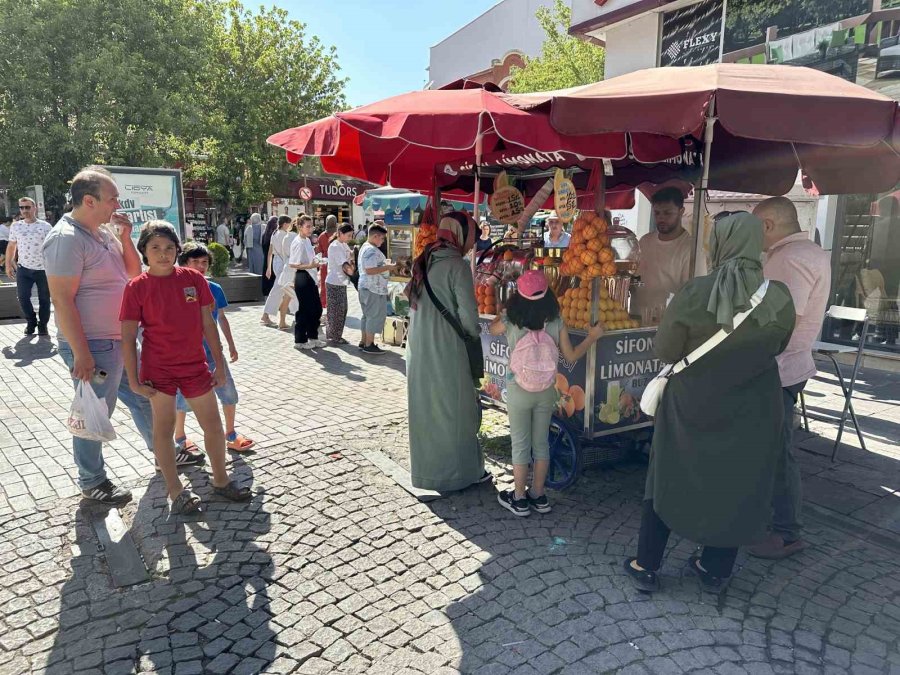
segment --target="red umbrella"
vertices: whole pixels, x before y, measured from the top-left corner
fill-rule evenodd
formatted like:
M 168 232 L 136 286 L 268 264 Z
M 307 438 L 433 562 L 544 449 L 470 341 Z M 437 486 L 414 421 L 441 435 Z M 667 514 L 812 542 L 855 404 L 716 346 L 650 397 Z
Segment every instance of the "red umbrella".
M 579 88 L 526 95 L 504 95 L 506 101 L 519 107 L 548 113 L 554 128 L 565 134 L 607 133 L 613 130 L 635 132 L 635 139 L 645 138 L 640 133 L 660 134 L 676 138 L 688 136 L 704 139 L 708 118 L 713 125 L 708 186 L 714 189 L 784 195 L 794 185 L 798 169 L 811 178 L 822 194 L 885 191 L 900 181 L 898 106 L 892 99 L 842 79 L 812 69 L 789 66 L 737 64 L 720 64 L 698 67 L 672 67 L 643 70 Z
M 268 142 L 287 151 L 289 161 L 297 161 L 304 155 L 319 156 L 326 171 L 409 189 L 431 191 L 435 165 L 465 159 L 475 164 L 483 154 L 514 150 L 521 153 L 567 151 L 594 158 L 624 158 L 628 156 L 628 140 L 624 133 L 606 133 L 583 136 L 565 136 L 553 129 L 547 116 L 522 110 L 505 102 L 498 93 L 481 88 L 417 91 L 393 97 L 278 133 L 268 138 Z M 660 139 L 660 156 L 671 156 L 673 147 L 668 139 Z

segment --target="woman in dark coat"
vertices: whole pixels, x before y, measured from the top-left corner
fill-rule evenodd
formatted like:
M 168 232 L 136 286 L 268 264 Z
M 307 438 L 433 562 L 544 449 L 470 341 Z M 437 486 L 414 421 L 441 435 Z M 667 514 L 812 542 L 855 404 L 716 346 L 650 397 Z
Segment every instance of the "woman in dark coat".
M 681 360 L 721 329 L 734 332 L 695 363 L 669 379 L 657 410 L 637 556 L 625 561 L 625 570 L 639 590 L 650 592 L 659 589 L 657 576 L 670 531 L 704 545 L 702 556 L 691 556 L 689 566 L 705 586 L 721 590 L 730 576 L 739 546 L 759 541 L 770 518 L 772 488 L 781 441 L 783 410 L 776 356 L 787 346 L 796 318 L 790 293 L 784 284 L 770 281 L 764 299 L 736 330 L 732 327 L 734 314 L 750 309 L 750 296 L 762 285 L 763 224 L 750 213 L 738 213 L 718 220 L 710 237 L 711 274 L 691 280 L 670 302 L 658 331 L 655 347 L 658 358 L 670 364 Z

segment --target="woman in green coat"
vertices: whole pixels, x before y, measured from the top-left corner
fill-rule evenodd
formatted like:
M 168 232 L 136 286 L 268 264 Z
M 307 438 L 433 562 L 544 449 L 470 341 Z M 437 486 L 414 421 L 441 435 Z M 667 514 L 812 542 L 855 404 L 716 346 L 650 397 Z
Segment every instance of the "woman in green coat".
M 429 246 L 417 260 L 409 293 L 412 311 L 407 346 L 407 372 L 411 477 L 412 486 L 439 491 L 460 490 L 473 484 L 490 480 L 491 475 L 485 471 L 482 451 L 477 438 L 480 415 L 476 389 L 471 376 L 466 349 L 462 340 L 432 302 L 424 286 L 425 273 L 436 297 L 459 322 L 468 335 L 477 336 L 481 333 L 470 265 L 462 258 L 472 248 L 477 227 L 473 219 L 463 212 L 453 212 L 442 217 L 439 224 L 436 243 Z
M 759 541 L 769 519 L 773 482 L 778 458 L 783 411 L 776 357 L 786 347 L 794 326 L 795 312 L 787 286 L 771 280 L 764 298 L 736 330 L 733 324 L 733 316 L 750 308 L 750 297 L 763 283 L 762 264 L 763 229 L 761 221 L 750 213 L 737 213 L 716 221 L 710 240 L 711 274 L 691 280 L 671 301 L 657 333 L 655 349 L 660 360 L 671 364 L 685 357 L 720 330 L 735 331 L 695 363 L 670 378 L 657 409 L 637 556 L 625 561 L 625 570 L 639 590 L 651 592 L 659 588 L 657 576 L 670 530 L 704 545 L 702 556 L 691 556 L 688 565 L 706 587 L 721 589 L 731 574 L 739 546 Z

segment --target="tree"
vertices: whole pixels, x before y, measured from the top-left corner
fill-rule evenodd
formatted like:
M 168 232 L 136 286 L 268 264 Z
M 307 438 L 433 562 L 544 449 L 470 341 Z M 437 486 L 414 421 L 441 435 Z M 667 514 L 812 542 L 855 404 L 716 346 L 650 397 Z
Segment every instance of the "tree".
M 206 50 L 202 7 L 189 0 L 150 2 L 139 0 L 0 0 L 0 139 L 0 179 L 8 183 L 16 195 L 27 184 L 43 184 L 49 205 L 59 209 L 69 180 L 79 168 L 91 163 L 161 166 L 174 161 L 173 137 L 189 137 L 198 132 L 198 115 L 192 101 L 196 83 L 193 73 L 197 54 Z
M 604 78 L 605 50 L 590 42 L 579 39 L 568 34 L 571 18 L 571 9 L 561 0 L 555 0 L 554 8 L 539 7 L 535 16 L 546 34 L 540 57 L 526 57 L 525 68 L 514 67 L 511 74 L 509 91 L 515 93 L 552 90 L 596 82 Z
M 209 66 L 203 74 L 201 89 L 205 94 L 201 104 L 208 114 L 205 135 L 184 147 L 188 177 L 205 178 L 210 195 L 224 205 L 241 209 L 270 198 L 273 185 L 279 181 L 285 165 L 283 152 L 267 145 L 265 139 L 273 133 L 319 119 L 347 106 L 343 93 L 345 81 L 336 75 L 339 70 L 335 47 L 326 48 L 316 36 L 307 36 L 305 24 L 289 19 L 285 10 L 262 8 L 254 15 L 235 0 L 220 5 L 223 14 L 217 22 L 212 40 Z

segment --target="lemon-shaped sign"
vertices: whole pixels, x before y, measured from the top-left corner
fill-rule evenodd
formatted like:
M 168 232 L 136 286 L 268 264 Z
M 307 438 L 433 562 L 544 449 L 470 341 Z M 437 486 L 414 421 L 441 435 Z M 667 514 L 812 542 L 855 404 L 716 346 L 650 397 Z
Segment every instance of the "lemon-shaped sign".
M 574 184 L 570 179 L 566 178 L 562 170 L 557 168 L 554 179 L 554 189 L 555 195 L 554 199 L 556 212 L 561 222 L 565 224 L 570 222 L 575 218 L 577 207 L 577 194 Z

